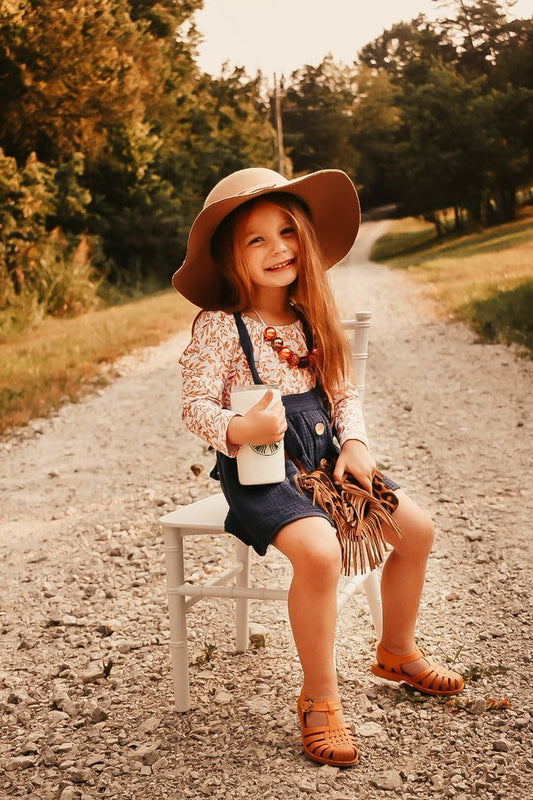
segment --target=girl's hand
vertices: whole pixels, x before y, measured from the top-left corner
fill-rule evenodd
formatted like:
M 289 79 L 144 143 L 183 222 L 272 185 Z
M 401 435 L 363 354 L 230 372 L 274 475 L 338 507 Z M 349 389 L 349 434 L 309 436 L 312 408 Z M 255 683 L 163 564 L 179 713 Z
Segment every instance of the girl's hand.
M 333 472 L 333 477 L 334 481 L 340 483 L 347 472 L 354 476 L 365 490 L 371 493 L 372 489 L 372 480 L 377 468 L 373 457 L 364 443 L 355 439 L 351 439 L 346 441 L 342 447 Z
M 274 393 L 269 389 L 260 401 L 250 408 L 244 416 L 235 416 L 231 419 L 227 431 L 228 443 L 232 445 L 253 444 L 267 444 L 277 442 L 281 440 L 287 428 L 284 406 L 280 399 L 272 403 Z

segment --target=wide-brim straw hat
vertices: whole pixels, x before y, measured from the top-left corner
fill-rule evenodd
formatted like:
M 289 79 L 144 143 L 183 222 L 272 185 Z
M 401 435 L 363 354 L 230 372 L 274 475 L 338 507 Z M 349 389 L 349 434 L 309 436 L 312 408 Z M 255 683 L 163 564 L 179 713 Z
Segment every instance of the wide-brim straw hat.
M 340 170 L 326 169 L 290 180 L 275 171 L 264 168 L 248 168 L 233 173 L 221 180 L 207 196 L 202 210 L 193 222 L 189 236 L 186 255 L 182 265 L 173 275 L 172 282 L 175 289 L 196 305 L 204 309 L 216 310 L 222 308 L 225 285 L 218 265 L 211 254 L 211 240 L 217 228 L 227 215 L 246 202 L 274 192 L 290 194 L 304 201 L 310 212 L 325 261 L 325 268 L 329 269 L 343 259 L 353 246 L 360 224 L 360 206 L 356 189 L 347 174 Z

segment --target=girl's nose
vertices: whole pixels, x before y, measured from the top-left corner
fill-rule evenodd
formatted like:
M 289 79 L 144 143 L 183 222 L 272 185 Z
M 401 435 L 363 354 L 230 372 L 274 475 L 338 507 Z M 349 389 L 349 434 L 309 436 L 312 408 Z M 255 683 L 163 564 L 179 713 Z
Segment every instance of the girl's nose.
M 285 240 L 281 238 L 280 239 L 276 239 L 273 246 L 273 252 L 276 253 L 285 252 L 287 249 L 287 244 Z

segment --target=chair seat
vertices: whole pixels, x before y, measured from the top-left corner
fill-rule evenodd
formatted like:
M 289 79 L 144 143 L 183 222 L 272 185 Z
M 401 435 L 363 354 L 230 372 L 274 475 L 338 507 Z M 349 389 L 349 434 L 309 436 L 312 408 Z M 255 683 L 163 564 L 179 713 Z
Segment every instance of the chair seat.
M 196 534 L 218 532 L 223 531 L 224 520 L 228 510 L 228 505 L 223 493 L 217 493 L 195 502 L 189 505 L 178 508 L 161 518 L 160 521 L 163 526 L 178 526 L 182 531 L 182 535 L 188 532 Z

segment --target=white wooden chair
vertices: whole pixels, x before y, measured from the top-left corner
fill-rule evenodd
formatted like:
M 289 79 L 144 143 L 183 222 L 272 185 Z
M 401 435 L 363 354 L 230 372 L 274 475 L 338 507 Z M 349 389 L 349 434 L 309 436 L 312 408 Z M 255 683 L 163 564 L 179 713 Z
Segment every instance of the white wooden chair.
M 250 585 L 251 548 L 234 537 L 234 563 L 220 574 L 200 585 L 187 582 L 184 573 L 184 537 L 191 535 L 225 534 L 224 522 L 228 507 L 223 495 L 218 493 L 170 512 L 160 519 L 163 529 L 167 576 L 167 587 L 170 623 L 170 642 L 176 711 L 184 712 L 190 709 L 189 666 L 187 635 L 187 611 L 202 598 L 230 598 L 235 601 L 236 649 L 243 652 L 249 645 L 249 604 L 251 600 L 268 601 L 287 601 L 288 588 L 276 588 Z M 381 634 L 381 607 L 379 573 L 375 570 L 365 574 L 340 579 L 337 598 L 338 612 L 356 592 L 364 589 L 378 640 Z M 361 398 L 364 390 L 371 313 L 359 311 L 352 320 L 342 321 L 350 342 L 355 379 Z

